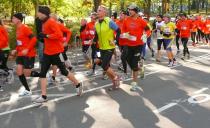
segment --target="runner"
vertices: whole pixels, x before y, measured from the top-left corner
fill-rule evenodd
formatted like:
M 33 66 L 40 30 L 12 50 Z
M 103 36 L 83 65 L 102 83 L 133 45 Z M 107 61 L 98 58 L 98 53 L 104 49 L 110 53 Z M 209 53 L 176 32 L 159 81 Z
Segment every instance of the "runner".
M 176 60 L 174 56 L 172 51 L 171 44 L 174 38 L 176 26 L 175 23 L 171 22 L 171 18 L 170 15 L 166 14 L 164 17 L 164 24 L 161 28 L 161 32 L 163 33 L 163 43 L 164 49 L 165 49 L 169 60 L 168 67 L 171 67 L 176 65 Z
M 72 71 L 73 67 L 72 68 L 71 62 L 68 58 L 66 53 L 68 49 L 68 43 L 71 37 L 72 33 L 68 28 L 64 26 L 64 24 L 63 20 L 57 17 L 57 15 L 53 14 L 51 14 L 51 17 L 55 20 L 56 20 L 59 26 L 59 27 L 63 34 L 63 42 L 64 52 L 62 53 L 65 65 L 66 68 L 70 71 Z M 55 65 L 52 66 L 53 71 L 53 75 L 51 77 L 51 81 L 56 82 L 55 79 L 57 72 L 57 66 Z
M 180 37 L 184 48 L 183 51 L 183 57 L 180 59 L 185 60 L 186 56 L 187 53 L 187 57 L 188 59 L 190 58 L 190 54 L 187 44 L 190 36 L 190 32 L 192 25 L 191 21 L 187 19 L 187 17 L 185 13 L 181 13 L 181 15 L 180 13 L 181 19 L 179 23 L 178 21 L 177 28 L 180 32 Z
M 110 18 L 106 17 L 107 9 L 105 6 L 99 6 L 97 12 L 98 16 L 98 20 L 95 25 L 96 33 L 94 40 L 94 42 L 98 42 L 101 55 L 101 59 L 100 61 L 101 66 L 106 73 L 110 80 L 111 79 L 113 83 L 113 86 L 108 90 L 111 90 L 119 88 L 120 84 L 119 76 L 116 74 L 110 66 L 110 62 L 113 54 L 114 52 L 115 47 L 119 40 L 120 33 L 120 29 L 118 27 Z M 114 30 L 117 34 L 116 35 L 116 39 L 114 39 Z
M 91 20 L 88 24 L 87 22 L 86 28 L 89 34 L 89 40 L 92 42 L 95 36 L 95 25 L 97 18 L 97 13 L 95 12 L 93 12 L 90 17 L 91 19 Z M 92 43 L 91 46 L 92 51 L 91 55 L 92 61 L 92 71 L 89 72 L 89 75 L 95 75 L 95 70 L 96 66 L 95 59 L 97 58 L 97 54 L 99 51 L 98 46 L 99 48 L 97 41 L 96 43 Z
M 79 83 L 78 81 L 73 74 L 67 71 L 65 67 L 62 54 L 64 50 L 63 43 L 63 36 L 61 31 L 57 22 L 51 18 L 50 17 L 50 8 L 46 6 L 41 6 L 43 7 L 39 7 L 38 14 L 39 19 L 43 21 L 43 24 L 42 33 L 39 33 L 39 36 L 44 39 L 44 54 L 43 59 L 44 63 L 42 63 L 41 68 L 40 76 L 41 90 L 42 95 L 33 101 L 39 103 L 46 102 L 47 100 L 47 91 L 46 93 L 47 82 L 46 75 L 51 65 L 57 65 L 57 66 L 60 70 L 61 74 L 65 76 L 70 80 L 71 80 L 76 88 L 77 95 L 80 96 L 82 93 L 82 83 Z
M 191 38 L 193 42 L 192 43 L 193 46 L 196 46 L 196 36 L 198 29 L 198 23 L 195 18 L 194 15 L 191 20 L 192 20 L 192 25 L 191 34 Z
M 127 61 L 132 71 L 132 75 L 133 79 L 131 85 L 132 86 L 130 90 L 134 92 L 137 88 L 137 82 L 138 72 L 139 70 L 138 63 L 140 60 L 140 58 L 144 43 L 143 42 L 141 39 L 144 30 L 147 26 L 147 23 L 143 19 L 138 16 L 138 7 L 135 5 L 133 4 L 128 7 L 130 16 L 124 20 L 123 25 L 122 32 L 127 40 L 128 49 L 127 56 Z
M 37 39 L 36 38 L 33 34 L 31 28 L 24 24 L 22 24 L 23 18 L 24 18 L 22 13 L 17 13 L 13 15 L 12 20 L 16 27 L 16 39 L 17 41 L 16 46 L 16 50 L 12 50 L 11 54 L 14 55 L 17 53 L 16 64 L 17 64 L 16 71 L 20 81 L 25 88 L 25 90 L 20 92 L 19 95 L 20 96 L 28 96 L 32 94 L 32 93 L 27 82 L 26 77 L 32 76 L 31 75 L 31 70 L 34 66 L 36 51 L 35 47 Z
M 161 28 L 164 24 L 163 17 L 162 15 L 157 15 L 156 18 L 157 22 L 156 23 L 156 29 L 154 29 L 155 33 L 156 33 L 157 41 L 157 53 L 156 62 L 160 62 L 161 54 L 161 47 L 163 43 L 163 36 L 161 32 Z
M 90 68 L 92 67 L 90 55 L 90 48 L 89 50 L 91 43 L 91 38 L 90 40 L 89 30 L 87 28 L 87 21 L 86 19 L 82 19 L 81 22 L 80 34 L 80 38 L 82 42 L 82 50 L 83 56 L 85 59 L 86 60 L 85 65 L 86 68 Z
M 206 21 L 204 23 L 204 30 L 205 42 L 206 44 L 210 43 L 209 40 L 210 42 L 210 17 L 209 15 L 206 19 Z
M 9 55 L 10 50 L 9 43 L 8 33 L 4 25 L 2 20 L 0 18 L 0 38 L 1 36 L 0 41 L 0 70 L 2 70 L 2 73 L 6 75 L 7 79 L 6 77 L 6 81 L 3 82 L 5 82 L 9 84 L 10 84 L 14 81 L 14 77 L 13 72 L 12 70 L 8 68 L 7 63 Z M 2 87 L 1 85 L 0 85 L 0 91 Z M 3 83 L 0 83 L 1 84 Z
M 175 38 L 177 50 L 176 55 L 179 55 L 180 51 L 180 46 L 179 48 L 180 44 L 179 46 L 180 33 L 178 29 L 176 29 L 176 37 Z M 181 18 L 180 15 L 177 15 L 176 20 L 175 19 L 176 25 L 177 25 Z
M 121 34 L 119 41 L 119 47 L 121 54 L 121 59 L 122 63 L 118 68 L 124 72 L 123 78 L 125 79 L 128 78 L 127 69 L 127 64 L 126 60 L 127 52 L 127 43 L 126 45 L 127 40 L 122 38 L 123 35 Z M 116 23 L 121 30 L 122 32 L 122 28 L 124 20 L 126 17 L 127 16 L 126 11 L 121 11 L 120 14 L 120 18 Z M 121 66 L 122 64 L 122 68 Z

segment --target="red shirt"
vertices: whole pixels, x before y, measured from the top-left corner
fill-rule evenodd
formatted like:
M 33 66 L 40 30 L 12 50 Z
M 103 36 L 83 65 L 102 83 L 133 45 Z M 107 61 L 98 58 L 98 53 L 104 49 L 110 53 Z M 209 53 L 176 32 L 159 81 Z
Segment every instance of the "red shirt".
M 141 39 L 144 30 L 147 25 L 146 21 L 145 21 L 141 18 L 137 17 L 136 19 L 129 17 L 125 19 L 123 23 L 122 32 L 123 33 L 129 33 L 129 37 L 127 41 L 127 45 L 130 46 L 135 46 L 142 45 L 144 44 L 142 40 Z
M 68 30 L 68 28 L 63 25 L 65 24 L 59 23 L 58 22 L 59 27 L 62 32 L 64 37 L 63 38 L 63 44 L 65 42 L 69 42 L 69 41 L 71 38 L 72 32 L 71 32 L 69 28 Z M 66 35 L 67 36 L 64 36 L 64 32 Z
M 206 20 L 204 23 L 204 33 L 206 34 L 210 34 L 210 20 Z
M 187 20 L 180 20 L 177 24 L 177 28 L 180 32 L 180 37 L 183 38 L 189 38 L 191 34 L 190 29 L 191 31 L 192 23 L 190 20 L 186 19 Z
M 121 46 L 125 46 L 127 42 L 127 39 L 125 39 L 120 37 L 119 42 L 120 47 Z M 123 23 L 123 20 L 119 20 L 117 21 L 116 22 L 116 23 L 122 32 Z
M 8 40 L 9 42 L 8 34 L 6 28 L 0 25 L 0 50 L 4 48 L 8 47 Z
M 191 31 L 193 32 L 197 32 L 199 23 L 198 22 L 197 20 L 192 20 L 192 24 Z
M 30 28 L 26 25 L 25 24 L 21 24 L 18 28 L 17 26 L 16 33 L 16 40 L 17 40 L 16 44 L 17 56 L 23 56 L 22 52 L 24 49 L 28 49 L 29 51 L 27 55 L 23 55 L 25 56 L 30 57 L 35 57 L 36 53 L 35 44 L 36 46 L 36 41 L 37 41 L 36 37 L 32 37 L 33 34 L 31 28 Z
M 88 24 L 87 22 L 86 28 L 89 34 L 89 38 L 92 39 L 94 38 L 95 34 L 95 22 L 89 22 Z
M 44 54 L 50 55 L 59 54 L 57 53 L 62 53 L 64 51 L 63 42 L 63 35 L 59 27 L 59 25 L 54 19 L 50 18 L 45 22 L 43 24 L 43 28 L 42 26 L 43 32 L 43 33 L 48 35 L 48 38 L 45 38 L 44 41 Z
M 91 40 L 90 36 L 88 28 L 87 30 L 87 25 L 84 30 L 81 32 L 80 33 L 80 37 L 82 41 L 82 45 L 90 45 L 90 40 Z

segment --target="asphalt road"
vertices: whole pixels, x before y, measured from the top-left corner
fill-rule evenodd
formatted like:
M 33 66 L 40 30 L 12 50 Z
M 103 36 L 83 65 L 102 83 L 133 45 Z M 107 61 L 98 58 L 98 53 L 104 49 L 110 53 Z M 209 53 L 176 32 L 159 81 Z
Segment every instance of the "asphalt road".
M 209 128 L 210 124 L 210 48 L 206 46 L 200 46 L 196 48 L 190 46 L 191 54 L 191 59 L 189 60 L 183 61 L 178 58 L 178 65 L 172 68 L 167 67 L 167 61 L 164 53 L 161 63 L 155 63 L 154 58 L 150 58 L 150 53 L 148 52 L 146 63 L 146 78 L 142 80 L 139 78 L 139 89 L 135 92 L 131 92 L 130 89 L 131 78 L 122 81 L 121 88 L 116 91 L 107 91 L 107 88 L 112 85 L 110 80 L 102 80 L 102 71 L 99 67 L 96 76 L 87 76 L 87 69 L 84 68 L 83 61 L 81 54 L 69 53 L 69 58 L 75 58 L 77 59 L 72 59 L 73 63 L 78 62 L 78 64 L 75 69 L 75 73 L 78 79 L 84 83 L 84 94 L 80 97 L 76 96 L 74 88 L 71 83 L 62 76 L 58 75 L 57 80 L 57 85 L 48 85 L 48 92 L 49 102 L 42 104 L 33 104 L 31 100 L 40 94 L 40 86 L 37 78 L 33 78 L 28 79 L 31 88 L 33 92 L 33 97 L 18 98 L 18 91 L 20 88 L 20 84 L 16 76 L 15 84 L 4 86 L 4 91 L 0 93 L 0 128 L 91 128 L 174 128 Z M 113 66 L 118 73 L 123 74 L 114 66 Z

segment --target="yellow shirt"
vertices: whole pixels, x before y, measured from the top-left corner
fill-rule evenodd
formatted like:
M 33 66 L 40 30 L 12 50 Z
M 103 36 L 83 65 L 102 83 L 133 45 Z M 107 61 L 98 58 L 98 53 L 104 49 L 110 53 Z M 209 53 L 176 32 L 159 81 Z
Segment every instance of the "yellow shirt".
M 167 23 L 165 23 L 161 28 L 162 33 L 163 31 L 163 35 L 164 33 L 167 34 L 171 34 L 171 36 L 169 37 L 163 36 L 164 39 L 170 39 L 174 38 L 174 34 L 176 27 L 175 23 L 171 22 Z

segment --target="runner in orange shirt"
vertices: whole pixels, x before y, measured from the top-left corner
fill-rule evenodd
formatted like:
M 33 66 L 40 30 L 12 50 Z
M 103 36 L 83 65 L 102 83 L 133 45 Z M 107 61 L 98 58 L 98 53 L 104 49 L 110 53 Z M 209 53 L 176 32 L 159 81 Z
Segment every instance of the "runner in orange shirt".
M 32 29 L 27 26 L 28 25 L 22 24 L 22 22 L 24 17 L 22 13 L 17 13 L 13 15 L 12 20 L 16 27 L 16 41 L 17 39 L 16 45 L 16 49 L 14 50 L 12 50 L 11 54 L 13 55 L 17 54 L 16 62 L 17 66 L 16 68 L 16 72 L 18 76 L 20 81 L 25 88 L 25 90 L 19 93 L 19 96 L 28 96 L 32 94 L 32 93 L 28 85 L 26 78 L 27 77 L 31 76 L 31 70 L 34 66 L 36 51 L 35 47 L 37 39 L 36 38 L 33 34 Z
M 205 40 L 206 44 L 210 43 L 209 40 L 210 42 L 210 17 L 209 15 L 206 19 L 206 21 L 204 23 L 204 30 Z
M 70 80 L 74 83 L 73 84 L 76 88 L 77 95 L 80 96 L 82 93 L 83 92 L 82 83 L 78 83 L 80 82 L 75 78 L 74 74 L 68 71 L 65 67 L 62 54 L 64 50 L 63 43 L 63 34 L 60 29 L 58 24 L 54 19 L 50 18 L 50 11 L 49 7 L 45 6 L 41 6 L 40 8 L 39 6 L 38 14 L 37 14 L 40 20 L 42 20 L 43 24 L 42 33 L 40 33 L 38 34 L 40 38 L 44 39 L 44 51 L 43 62 L 41 66 L 40 78 L 41 88 L 41 96 L 34 100 L 34 102 L 40 103 L 48 101 L 47 100 L 47 91 L 46 86 L 47 88 L 47 82 L 46 75 L 51 65 L 57 65 L 57 66 L 60 70 L 61 74 L 65 76 Z
M 128 77 L 127 72 L 127 64 L 126 60 L 127 52 L 127 40 L 122 38 L 122 33 L 119 40 L 119 47 L 121 54 L 121 61 L 122 63 L 118 68 L 124 72 L 123 78 L 126 79 Z M 123 10 L 121 11 L 119 16 L 120 16 L 118 21 L 116 23 L 122 32 L 123 23 L 125 18 L 127 17 L 126 12 L 127 11 L 123 11 Z
M 189 60 L 190 56 L 190 53 L 188 48 L 187 45 L 190 35 L 190 31 L 192 26 L 192 22 L 191 21 L 187 19 L 187 17 L 185 13 L 181 13 L 180 16 L 181 16 L 181 20 L 178 22 L 177 27 L 177 28 L 180 32 L 180 37 L 184 48 L 183 51 L 183 57 L 180 59 L 184 60 L 186 56 L 187 53 L 187 57 Z
M 91 19 L 91 20 L 88 24 L 87 22 L 86 28 L 88 32 L 89 36 L 89 38 L 91 41 L 91 43 L 95 36 L 95 25 L 97 18 L 97 13 L 95 12 L 93 12 L 90 17 Z M 98 58 L 97 54 L 99 54 L 99 49 L 98 42 L 95 42 L 91 44 L 92 54 L 91 52 L 92 64 L 92 71 L 87 73 L 90 75 L 95 75 L 95 70 L 96 66 L 95 59 Z
M 138 63 L 140 60 L 141 55 L 144 43 L 143 42 L 141 38 L 143 34 L 144 29 L 147 27 L 148 27 L 146 21 L 145 21 L 141 18 L 138 15 L 138 8 L 137 6 L 133 4 L 128 7 L 129 11 L 129 17 L 126 18 L 123 23 L 122 32 L 124 36 L 125 39 L 127 39 L 128 52 L 127 53 L 127 61 L 132 71 L 133 80 L 131 84 L 131 86 L 132 86 L 130 90 L 133 91 L 137 90 L 138 86 L 137 85 L 138 80 L 137 78 L 139 69 L 138 64 Z
M 71 71 L 72 69 L 71 61 L 68 58 L 66 53 L 68 49 L 68 42 L 70 41 L 72 33 L 68 28 L 64 26 L 64 21 L 62 19 L 58 18 L 58 16 L 54 14 L 49 15 L 55 20 L 56 20 L 59 26 L 59 27 L 63 34 L 63 42 L 64 52 L 62 53 L 65 65 L 68 70 Z M 55 65 L 52 66 L 53 72 L 53 74 L 50 79 L 50 82 L 56 82 L 55 79 L 55 77 L 57 73 L 57 66 Z
M 196 46 L 196 34 L 198 30 L 198 23 L 195 18 L 195 16 L 192 16 L 191 20 L 192 22 L 191 34 L 191 38 L 193 42 L 192 43 L 193 46 Z

